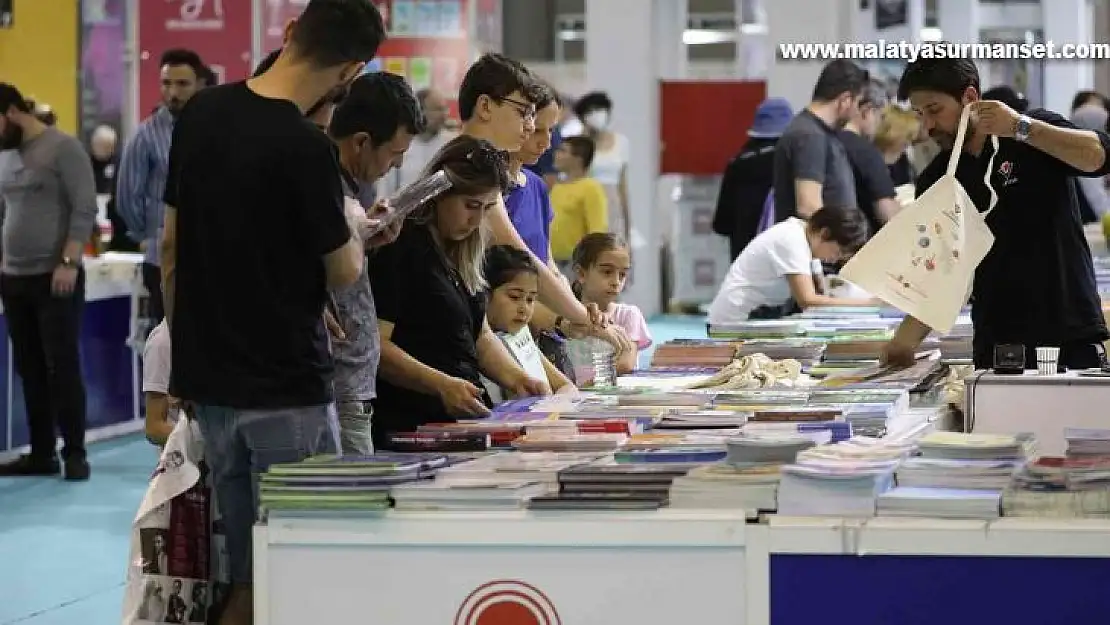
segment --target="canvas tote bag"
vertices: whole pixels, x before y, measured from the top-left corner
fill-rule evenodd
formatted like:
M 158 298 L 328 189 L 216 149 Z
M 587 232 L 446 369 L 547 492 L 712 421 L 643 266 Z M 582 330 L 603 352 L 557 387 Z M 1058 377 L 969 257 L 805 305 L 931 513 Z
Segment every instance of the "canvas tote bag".
M 994 148 L 984 181 L 990 193 L 990 204 L 987 211 L 980 214 L 955 175 L 964 144 L 971 106 L 964 108 L 945 175 L 919 197 L 896 214 L 841 270 L 840 275 L 885 302 L 924 323 L 939 333 L 950 331 L 970 294 L 975 270 L 991 248 L 994 238 L 984 219 L 997 203 L 997 196 L 989 181 L 998 147 L 998 137 L 991 137 Z

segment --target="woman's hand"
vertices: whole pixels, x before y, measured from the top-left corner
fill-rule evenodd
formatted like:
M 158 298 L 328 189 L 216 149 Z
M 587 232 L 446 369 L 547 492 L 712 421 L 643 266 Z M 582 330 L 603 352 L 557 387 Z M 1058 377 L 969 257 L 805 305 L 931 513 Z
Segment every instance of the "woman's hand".
M 514 398 L 551 395 L 552 391 L 547 382 L 531 378 L 522 372 L 516 379 L 507 389 Z
M 483 391 L 469 381 L 454 377 L 444 376 L 437 389 L 437 393 L 448 415 L 455 416 L 484 417 L 491 412 L 482 400 Z

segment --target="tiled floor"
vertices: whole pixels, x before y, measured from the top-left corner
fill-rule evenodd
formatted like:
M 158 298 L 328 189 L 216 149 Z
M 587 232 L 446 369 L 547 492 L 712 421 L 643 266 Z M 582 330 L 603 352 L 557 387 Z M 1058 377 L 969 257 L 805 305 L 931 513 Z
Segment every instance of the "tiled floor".
M 0 479 L 0 625 L 72 625 L 79 622 L 106 625 L 119 622 L 131 522 L 157 458 L 154 449 L 142 438 L 135 436 L 93 446 L 89 453 L 94 477 L 86 484 L 71 484 L 55 479 Z M 693 317 L 664 317 L 650 322 L 656 344 L 673 338 L 704 336 L 704 320 Z

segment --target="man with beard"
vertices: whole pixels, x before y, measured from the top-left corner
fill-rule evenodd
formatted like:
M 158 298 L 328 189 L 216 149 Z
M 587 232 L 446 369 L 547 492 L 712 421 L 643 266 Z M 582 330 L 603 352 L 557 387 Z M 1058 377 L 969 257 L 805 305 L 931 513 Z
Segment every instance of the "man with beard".
M 116 209 L 127 225 L 129 236 L 138 243 L 144 254 L 142 269 L 143 284 L 148 293 L 148 318 L 151 328 L 162 320 L 163 310 L 158 242 L 163 224 L 163 208 L 162 197 L 166 182 L 171 138 L 175 122 L 184 106 L 203 85 L 201 81 L 204 66 L 199 55 L 191 50 L 173 49 L 164 52 L 160 61 L 162 106 L 142 122 L 123 150 L 119 170 L 116 200 Z
M 21 376 L 30 436 L 31 453 L 0 467 L 0 476 L 36 476 L 57 475 L 61 469 L 55 452 L 58 429 L 62 433 L 65 479 L 84 480 L 89 477 L 85 446 L 86 397 L 80 364 L 78 339 L 85 283 L 81 257 L 95 225 L 97 213 L 96 190 L 91 163 L 79 141 L 38 120 L 29 102 L 10 84 L 0 83 L 0 186 L 0 220 L 3 224 L 0 245 L 0 291 L 16 370 Z
M 322 315 L 330 290 L 354 285 L 364 269 L 364 243 L 357 233 L 367 214 L 348 214 L 334 143 L 303 116 L 307 110 L 330 94 L 346 90 L 377 52 L 386 35 L 383 18 L 371 0 L 310 0 L 299 17 L 288 24 L 281 53 L 267 72 L 248 80 L 207 88 L 196 94 L 175 123 L 167 176 L 162 261 L 165 307 L 172 347 L 170 394 L 189 403 L 203 434 L 205 457 L 223 514 L 231 580 L 234 587 L 219 622 L 223 625 L 249 624 L 253 622 L 251 532 L 258 508 L 258 478 L 274 463 L 297 462 L 309 456 L 337 452 L 332 358 Z
M 444 145 L 457 136 L 456 132 L 451 131 L 446 128 L 449 112 L 449 107 L 446 99 L 442 93 L 434 89 L 423 89 L 417 92 L 417 97 L 426 120 L 425 129 L 413 140 L 412 145 L 400 166 L 382 181 L 382 196 L 390 196 L 405 186 L 417 180 L 428 162 Z
M 414 137 L 424 129 L 424 119 L 415 95 L 402 77 L 383 72 L 363 75 L 353 83 L 347 96 L 332 115 L 329 133 L 337 145 L 346 195 L 359 201 L 364 208 L 371 208 L 373 200 L 367 199 L 376 181 L 400 164 Z M 334 289 L 329 306 L 341 333 L 333 343 L 336 372 L 335 391 L 339 419 L 341 449 L 344 454 L 365 455 L 372 453 L 371 422 L 373 412 L 370 401 L 376 396 L 376 379 L 380 354 L 377 315 L 368 275 L 364 267 L 357 281 L 351 286 Z M 368 241 L 368 249 L 393 242 L 402 225 L 399 221 L 388 231 Z
M 971 105 L 971 119 L 955 176 L 980 212 L 990 209 L 991 193 L 983 179 L 988 176 L 998 204 L 985 220 L 996 240 L 975 273 L 971 297 L 972 305 L 974 363 L 977 369 L 992 368 L 995 348 L 1000 345 L 1024 345 L 1026 366 L 1036 368 L 1035 347 L 1042 346 L 1060 347 L 1059 364 L 1071 369 L 1098 367 L 1105 362 L 1102 342 L 1108 338 L 1097 292 L 1090 251 L 1081 227 L 1073 177 L 1101 177 L 1110 173 L 1109 138 L 1104 131 L 1080 130 L 1060 115 L 1038 108 L 1021 114 L 1002 102 L 981 100 L 979 76 L 975 64 L 969 59 L 922 59 L 909 64 L 900 81 L 898 99 L 908 99 L 930 135 L 944 150 L 920 175 L 915 185 L 918 197 L 945 175 L 963 109 Z M 912 317 L 906 318 L 884 351 L 884 360 L 896 364 L 913 363 L 915 350 L 931 329 Z M 992 135 L 998 137 L 997 152 L 989 139 Z
M 818 77 L 811 103 L 794 117 L 776 145 L 774 167 L 774 197 L 777 222 L 794 216 L 807 218 L 824 206 L 857 207 L 854 175 L 844 147 L 837 137 L 837 132 L 849 122 L 859 107 L 861 95 L 869 80 L 868 72 L 848 60 L 834 60 L 826 65 Z

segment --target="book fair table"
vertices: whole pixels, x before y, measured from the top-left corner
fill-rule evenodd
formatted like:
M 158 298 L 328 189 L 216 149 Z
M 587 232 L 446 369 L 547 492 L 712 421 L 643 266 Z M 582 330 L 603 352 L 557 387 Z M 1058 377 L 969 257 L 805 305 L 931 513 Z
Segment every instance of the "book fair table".
M 831 608 L 850 611 L 852 625 L 916 625 L 920 624 L 975 625 L 1002 623 L 1009 625 L 1049 625 L 1105 622 L 1110 609 L 1110 521 L 1061 519 L 1007 518 L 994 521 L 878 518 L 866 520 L 774 518 L 760 531 L 748 531 L 747 554 L 749 561 L 761 559 L 765 548 L 770 592 L 767 608 L 769 625 L 827 622 Z M 758 625 L 750 616 L 748 625 Z
M 745 556 L 747 527 L 744 512 L 670 510 L 625 512 L 513 511 L 481 512 L 387 512 L 382 514 L 293 516 L 288 513 L 271 513 L 267 522 L 254 528 L 255 621 L 258 625 L 375 622 L 403 625 L 453 624 L 460 625 L 611 625 L 615 623 L 670 625 L 685 622 L 740 625 L 746 622 L 748 578 L 766 579 L 765 569 L 749 572 Z

